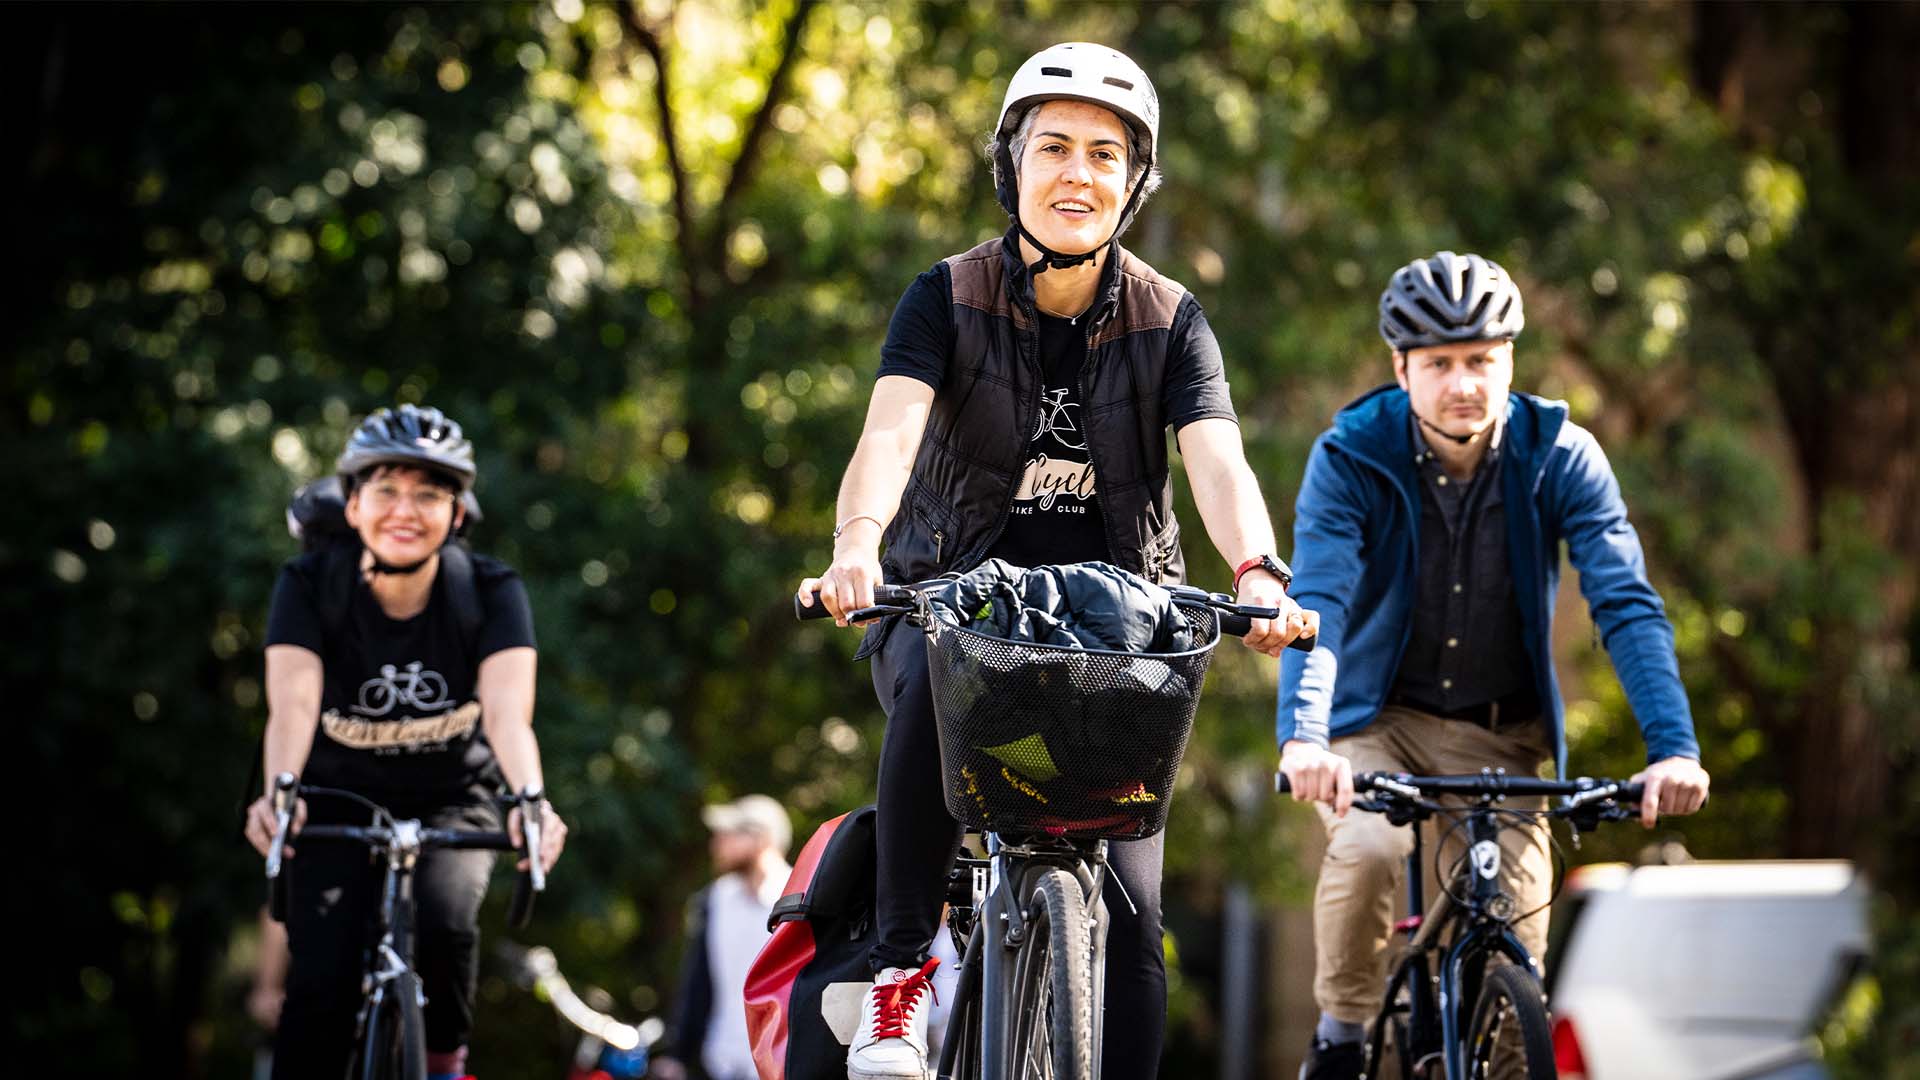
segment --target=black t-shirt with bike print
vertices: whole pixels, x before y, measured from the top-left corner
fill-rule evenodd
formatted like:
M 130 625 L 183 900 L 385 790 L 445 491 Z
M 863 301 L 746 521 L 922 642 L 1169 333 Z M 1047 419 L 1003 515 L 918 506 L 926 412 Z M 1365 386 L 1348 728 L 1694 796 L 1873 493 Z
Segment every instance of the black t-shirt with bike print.
M 1079 373 L 1086 357 L 1086 322 L 1041 315 L 1039 347 L 1045 390 L 1031 430 L 1025 465 L 1006 528 L 988 555 L 1023 567 L 1111 558 L 1081 414 Z M 944 262 L 917 276 L 896 305 L 882 349 L 878 376 L 909 376 L 940 392 L 955 349 L 951 268 Z M 1235 419 L 1219 346 L 1195 297 L 1183 296 L 1169 336 L 1165 383 L 1159 390 L 1167 423 L 1176 432 L 1195 421 L 1211 418 Z
M 411 619 L 388 618 L 364 582 L 355 581 L 341 632 L 328 635 L 321 613 L 322 578 L 330 564 L 325 551 L 298 556 L 285 565 L 277 583 L 268 620 L 267 645 L 298 645 L 321 656 L 324 674 L 320 719 L 303 782 L 355 790 L 376 798 L 388 793 L 418 796 L 437 792 L 452 797 L 494 790 L 498 783 L 497 765 L 481 728 L 475 689 L 480 662 L 497 651 L 536 644 L 526 589 L 516 572 L 494 558 L 472 555 L 474 580 L 484 616 L 476 647 L 469 652 L 443 582 L 437 580 L 425 610 Z M 352 569 L 335 562 L 335 573 Z
M 1030 434 L 1023 472 L 1005 529 L 987 556 L 1025 567 L 1109 558 L 1102 511 L 1096 497 L 1097 479 L 1081 421 L 1080 372 L 1086 353 L 1086 324 L 1043 314 L 1040 318 L 1040 355 L 1045 388 Z

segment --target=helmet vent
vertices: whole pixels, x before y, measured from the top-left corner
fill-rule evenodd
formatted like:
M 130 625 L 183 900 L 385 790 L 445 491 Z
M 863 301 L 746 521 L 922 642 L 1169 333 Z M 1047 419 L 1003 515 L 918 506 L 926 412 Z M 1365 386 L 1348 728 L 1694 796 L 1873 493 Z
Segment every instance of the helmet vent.
M 1484 294 L 1479 302 L 1464 321 L 1469 324 L 1478 324 L 1487 307 L 1494 298 L 1492 293 Z
M 1414 303 L 1436 323 L 1444 325 L 1452 321 L 1438 311 L 1430 301 L 1422 297 L 1415 299 Z
M 1126 90 L 1130 90 L 1134 89 L 1134 83 L 1111 76 L 1107 76 L 1102 80 L 1104 84 L 1115 86 Z
M 1042 67 L 1041 74 L 1047 76 L 1052 76 L 1071 79 L 1074 76 L 1072 70 L 1067 68 L 1053 67 Z

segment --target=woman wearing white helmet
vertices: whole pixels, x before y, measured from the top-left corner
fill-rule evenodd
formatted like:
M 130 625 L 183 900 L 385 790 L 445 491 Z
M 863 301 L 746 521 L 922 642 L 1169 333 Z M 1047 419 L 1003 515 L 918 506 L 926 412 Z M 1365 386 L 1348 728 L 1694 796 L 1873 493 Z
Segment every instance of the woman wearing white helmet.
M 1194 297 L 1120 246 L 1118 239 L 1157 181 L 1159 106 L 1150 80 L 1129 58 L 1105 46 L 1070 42 L 1041 51 L 1015 72 L 989 145 L 998 198 L 1012 219 L 1005 236 L 943 261 L 918 277 L 895 307 L 862 435 L 840 489 L 832 566 L 800 587 L 808 602 L 816 589 L 835 618 L 872 603 L 876 582 L 915 582 L 998 558 L 1022 567 L 1101 559 L 1165 584 L 1184 580 L 1184 561 L 1174 513 L 1165 430 L 1175 431 L 1197 506 L 1242 602 L 1282 608 L 1283 618 L 1257 622 L 1246 644 L 1272 656 L 1318 620 L 1289 601 L 1270 522 L 1242 448 L 1217 343 Z M 961 831 L 944 808 L 924 642 L 886 622 L 870 628 L 857 656 L 871 657 L 875 689 L 889 717 L 879 776 L 877 942 L 870 959 L 876 975 L 848 1061 L 851 1080 L 920 1080 L 926 1074 L 927 957 Z M 1161 837 L 1112 845 L 1111 865 L 1130 902 L 1110 883 L 1104 1065 L 1107 1078 L 1153 1077 L 1157 1070 L 1166 1007 L 1160 927 Z

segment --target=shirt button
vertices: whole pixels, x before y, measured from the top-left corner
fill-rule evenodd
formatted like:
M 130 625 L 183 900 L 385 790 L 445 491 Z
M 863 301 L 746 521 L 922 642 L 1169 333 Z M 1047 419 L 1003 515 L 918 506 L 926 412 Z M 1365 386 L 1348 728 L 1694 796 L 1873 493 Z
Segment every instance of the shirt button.
M 1446 486 L 1448 483 L 1448 477 L 1444 475 L 1436 477 L 1436 483 L 1440 486 Z
M 1461 583 L 1455 582 L 1452 587 L 1452 591 L 1457 594 L 1463 592 L 1463 587 Z
M 1454 682 L 1449 678 L 1441 679 L 1441 685 L 1443 689 L 1450 690 Z
M 1458 638 L 1449 638 L 1446 643 L 1449 648 L 1454 648 L 1458 646 Z

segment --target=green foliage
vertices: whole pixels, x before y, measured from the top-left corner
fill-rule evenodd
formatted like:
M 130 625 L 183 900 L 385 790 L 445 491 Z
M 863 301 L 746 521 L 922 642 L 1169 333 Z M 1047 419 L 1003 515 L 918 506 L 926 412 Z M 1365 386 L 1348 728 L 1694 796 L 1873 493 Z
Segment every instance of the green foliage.
M 888 312 L 914 273 L 1001 230 L 979 146 L 1009 73 L 1031 50 L 1060 39 L 1106 40 L 1131 51 L 1160 87 L 1166 180 L 1127 243 L 1201 296 L 1225 351 L 1248 450 L 1284 538 L 1306 449 L 1339 404 L 1392 374 L 1372 324 L 1378 287 L 1398 264 L 1441 247 L 1483 252 L 1516 271 L 1529 297 L 1519 386 L 1566 399 L 1611 453 L 1674 621 L 1715 795 L 1709 812 L 1676 827 L 1696 854 L 1745 858 L 1784 852 L 1793 808 L 1792 740 L 1831 682 L 1816 644 L 1909 613 L 1905 651 L 1863 648 L 1845 674 L 1897 762 L 1915 761 L 1913 553 L 1881 543 L 1872 498 L 1809 488 L 1818 457 L 1794 406 L 1808 394 L 1893 388 L 1911 351 L 1911 197 L 1886 207 L 1854 183 L 1821 124 L 1765 144 L 1741 139 L 1688 81 L 1684 9 L 1506 4 L 988 5 L 714 0 L 684 4 L 245 9 L 203 22 L 142 8 L 99 19 L 50 8 L 20 20 L 53 85 L 27 166 L 34 268 L 0 392 L 0 428 L 11 454 L 0 604 L 17 633 L 0 672 L 23 712 L 29 792 L 52 811 L 29 831 L 48 873 L 34 894 L 60 931 L 30 936 L 27 969 L 54 973 L 12 1020 L 16 1043 L 57 1051 L 73 1068 L 232 1073 L 247 1043 L 227 947 L 257 904 L 257 861 L 232 835 L 263 710 L 258 659 L 287 493 L 328 468 L 350 422 L 377 404 L 424 400 L 452 411 L 481 447 L 482 548 L 520 568 L 533 595 L 542 653 L 538 723 L 550 785 L 573 839 L 532 931 L 575 979 L 605 985 L 628 1015 L 663 1009 L 678 959 L 681 902 L 704 878 L 699 803 L 756 789 L 780 795 L 804 828 L 870 797 L 882 725 L 850 638 L 785 614 L 794 581 L 828 562 L 833 492 L 858 430 Z M 1313 875 L 1290 855 L 1312 816 L 1262 795 L 1272 757 L 1273 664 L 1223 647 L 1200 715 L 1168 841 L 1169 890 L 1188 957 L 1200 956 L 1224 880 L 1248 882 L 1268 902 L 1300 902 Z M 1577 770 L 1625 774 L 1643 760 L 1637 730 L 1576 598 L 1567 602 L 1558 640 Z M 549 1069 L 567 1045 L 542 1006 L 488 972 L 475 1060 L 507 1076 Z M 1912 965 L 1895 916 L 1880 977 L 1887 1048 L 1912 1035 Z M 1177 1047 L 1212 1023 L 1200 978 L 1179 981 Z M 1920 794 L 1906 769 L 1886 838 L 1914 837 Z M 1793 364 L 1836 337 L 1886 364 Z M 1185 503 L 1196 582 L 1228 584 Z M 1842 316 L 1836 327 L 1791 300 L 1810 279 Z M 1647 838 L 1622 828 L 1598 852 L 1625 856 Z

